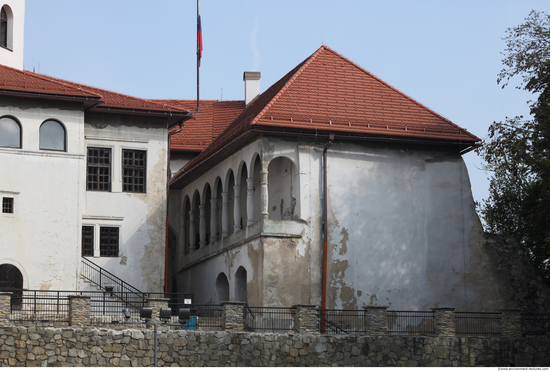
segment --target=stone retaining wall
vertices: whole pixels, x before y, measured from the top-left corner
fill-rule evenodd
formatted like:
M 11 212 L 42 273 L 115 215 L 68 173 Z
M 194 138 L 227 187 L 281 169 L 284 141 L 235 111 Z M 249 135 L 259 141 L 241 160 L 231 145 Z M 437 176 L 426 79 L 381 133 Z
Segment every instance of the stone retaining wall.
M 441 337 L 325 335 L 307 334 L 268 334 L 225 331 L 219 332 L 187 331 L 159 326 L 158 341 L 158 366 L 213 366 L 377 366 L 550 366 L 550 338 L 485 338 Z M 134 366 L 152 366 L 154 362 L 154 333 L 152 329 L 135 329 L 121 330 L 90 328 L 58 328 L 10 326 L 0 325 L 0 366 Z

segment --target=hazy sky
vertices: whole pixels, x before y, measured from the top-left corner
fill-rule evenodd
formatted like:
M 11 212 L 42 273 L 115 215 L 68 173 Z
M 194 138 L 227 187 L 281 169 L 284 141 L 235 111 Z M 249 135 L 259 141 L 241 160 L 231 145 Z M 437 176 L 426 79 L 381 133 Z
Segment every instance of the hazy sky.
M 479 137 L 484 138 L 491 123 L 514 115 L 528 115 L 527 101 L 531 96 L 510 86 L 503 90 L 496 83 L 505 45 L 502 39 L 507 28 L 522 23 L 532 9 L 550 12 L 550 2 L 539 0 L 382 1 L 358 0 L 202 0 L 200 4 L 204 47 L 200 76 L 201 99 L 244 99 L 243 71 L 258 71 L 262 72 L 261 89 L 265 90 L 323 44 L 331 48 L 411 97 Z M 142 98 L 196 99 L 196 0 L 102 0 L 86 1 L 64 0 L 26 0 L 25 41 L 25 69 Z M 474 152 L 463 156 L 468 166 L 475 200 L 488 197 L 488 174 L 480 170 L 482 163 Z

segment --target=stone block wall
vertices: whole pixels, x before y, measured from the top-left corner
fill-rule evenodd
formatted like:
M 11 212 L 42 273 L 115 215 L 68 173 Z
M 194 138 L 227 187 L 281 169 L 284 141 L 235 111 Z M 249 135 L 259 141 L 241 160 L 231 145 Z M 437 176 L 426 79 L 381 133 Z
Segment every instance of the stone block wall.
M 309 334 L 280 334 L 235 332 L 231 331 L 213 332 L 177 330 L 167 326 L 158 326 L 158 366 L 196 367 L 207 366 L 213 367 L 224 366 L 242 367 L 253 366 L 459 366 L 484 366 L 488 367 L 509 366 L 548 366 L 550 362 L 550 338 L 521 338 L 517 339 L 442 337 L 325 335 Z M 60 328 L 8 326 L 0 325 L 0 366 L 32 367 L 45 366 L 120 366 L 129 367 L 152 366 L 154 362 L 154 329 L 136 329 L 118 330 L 98 328 Z

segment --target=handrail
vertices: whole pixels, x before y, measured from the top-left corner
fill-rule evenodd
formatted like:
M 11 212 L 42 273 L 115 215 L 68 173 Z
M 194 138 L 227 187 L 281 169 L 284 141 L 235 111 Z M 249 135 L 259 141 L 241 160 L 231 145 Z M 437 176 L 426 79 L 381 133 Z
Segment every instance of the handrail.
M 118 286 L 118 290 L 112 290 L 111 294 L 128 303 L 129 305 L 134 306 L 132 303 L 134 301 L 127 297 L 130 295 L 134 295 L 144 301 L 147 296 L 148 295 L 96 264 L 84 257 L 82 257 L 82 262 L 85 269 L 81 269 L 81 276 L 96 285 L 103 290 L 107 291 L 108 283 Z
M 348 334 L 349 333 L 331 321 L 328 320 L 323 314 L 331 310 L 322 309 L 318 309 L 316 315 L 319 320 L 322 324 L 327 324 L 331 327 L 335 329 L 337 334 L 339 330 L 340 331 L 346 334 Z M 321 333 L 326 333 L 326 330 L 322 329 L 325 330 Z M 321 312 L 321 314 L 318 313 Z

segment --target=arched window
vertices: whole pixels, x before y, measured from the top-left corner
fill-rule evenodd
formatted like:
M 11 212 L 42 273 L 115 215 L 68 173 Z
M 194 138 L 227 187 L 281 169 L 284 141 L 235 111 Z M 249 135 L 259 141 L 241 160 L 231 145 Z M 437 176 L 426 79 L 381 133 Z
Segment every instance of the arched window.
M 0 120 L 0 146 L 4 147 L 8 147 L 21 148 L 21 128 L 18 122 L 13 119 L 9 117 L 2 117 Z
M 47 120 L 41 125 L 40 130 L 40 138 L 39 143 L 40 149 L 55 150 L 66 151 L 66 136 L 65 129 L 62 124 L 57 121 L 53 120 Z
M 8 15 L 4 6 L 1 10 L 0 13 L 0 46 L 7 48 L 8 46 Z

